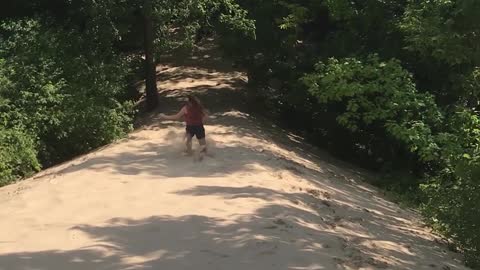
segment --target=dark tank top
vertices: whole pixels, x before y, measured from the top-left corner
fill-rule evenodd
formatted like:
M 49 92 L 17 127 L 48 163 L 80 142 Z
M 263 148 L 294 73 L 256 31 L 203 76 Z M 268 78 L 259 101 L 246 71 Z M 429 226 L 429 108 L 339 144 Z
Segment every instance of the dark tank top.
M 190 126 L 198 126 L 203 125 L 203 118 L 204 114 L 202 109 L 200 107 L 187 105 L 184 107 L 186 108 L 185 119 L 186 124 Z

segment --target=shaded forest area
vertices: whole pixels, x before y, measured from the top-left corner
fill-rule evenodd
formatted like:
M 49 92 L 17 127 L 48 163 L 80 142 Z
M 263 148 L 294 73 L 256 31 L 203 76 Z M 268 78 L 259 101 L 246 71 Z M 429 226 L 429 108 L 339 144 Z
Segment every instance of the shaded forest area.
M 155 66 L 160 55 L 190 48 L 207 35 L 214 35 L 225 55 L 247 72 L 249 80 L 248 98 L 253 109 L 274 119 L 337 156 L 382 174 L 376 184 L 403 197 L 421 208 L 428 222 L 437 230 L 454 241 L 472 267 L 480 267 L 480 123 L 479 115 L 480 69 L 480 2 L 475 0 L 394 1 L 296 0 L 135 0 L 27 1 L 21 0 L 2 3 L 0 22 L 0 183 L 5 184 L 115 140 L 131 130 L 137 96 L 131 88 L 136 79 L 146 79 L 147 109 L 154 109 L 158 103 L 155 79 Z

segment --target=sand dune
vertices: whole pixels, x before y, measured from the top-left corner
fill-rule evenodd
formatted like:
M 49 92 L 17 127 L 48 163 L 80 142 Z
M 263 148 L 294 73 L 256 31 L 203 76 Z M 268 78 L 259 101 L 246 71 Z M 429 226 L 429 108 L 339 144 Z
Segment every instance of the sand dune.
M 219 96 L 232 96 L 240 87 L 241 73 L 200 66 L 186 66 L 160 66 L 159 87 L 172 100 L 188 91 L 200 92 L 211 109 L 213 117 L 206 128 L 212 155 L 199 162 L 182 154 L 183 127 L 181 123 L 163 122 L 153 117 L 147 125 L 133 133 L 126 139 L 85 156 L 45 171 L 31 179 L 0 189 L 0 270 L 57 270 L 132 269 L 261 270 L 301 269 L 305 270 L 336 269 L 465 269 L 458 260 L 458 255 L 450 252 L 420 223 L 418 215 L 384 199 L 375 189 L 361 181 L 364 173 L 324 156 L 312 153 L 311 148 L 293 136 L 283 132 L 271 133 L 275 128 L 225 104 Z

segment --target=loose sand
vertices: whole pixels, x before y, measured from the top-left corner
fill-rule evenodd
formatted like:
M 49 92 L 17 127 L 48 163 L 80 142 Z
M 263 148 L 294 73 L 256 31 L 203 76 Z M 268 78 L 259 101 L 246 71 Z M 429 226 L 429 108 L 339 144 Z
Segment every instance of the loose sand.
M 67 163 L 45 171 L 31 179 L 0 189 L 0 270 L 94 270 L 99 269 L 126 270 L 141 269 L 178 270 L 183 269 L 210 270 L 357 269 L 465 269 L 458 260 L 459 255 L 450 252 L 420 223 L 418 215 L 384 199 L 378 191 L 361 181 L 363 173 L 324 155 L 313 154 L 312 149 L 298 138 L 230 107 L 220 96 L 232 97 L 241 88 L 242 74 L 204 65 L 194 66 L 183 63 L 176 66 L 158 66 L 161 92 L 172 100 L 190 90 L 200 93 L 214 115 L 206 128 L 211 154 L 201 162 L 195 162 L 194 158 L 182 156 L 183 127 L 181 123 L 162 122 L 153 116 L 147 125 L 131 134 L 129 138 Z M 204 53 L 202 59 L 216 60 Z

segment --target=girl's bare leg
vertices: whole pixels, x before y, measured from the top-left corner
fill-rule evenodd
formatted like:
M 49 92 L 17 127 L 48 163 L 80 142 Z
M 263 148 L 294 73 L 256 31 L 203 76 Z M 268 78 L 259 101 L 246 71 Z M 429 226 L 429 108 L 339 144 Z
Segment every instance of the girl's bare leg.
M 201 153 L 207 153 L 207 147 L 206 140 L 204 137 L 203 139 L 199 139 L 199 143 L 201 148 Z
M 201 161 L 202 161 L 204 157 L 207 153 L 207 149 L 206 140 L 204 137 L 203 139 L 199 139 L 200 149 L 199 157 L 198 157 L 200 162 Z
M 192 138 L 193 138 L 190 134 L 186 133 L 186 148 L 185 153 L 189 155 L 191 155 L 193 153 L 192 146 Z

